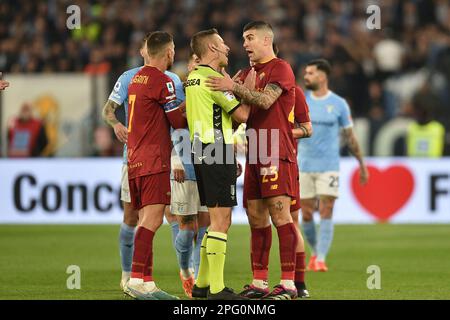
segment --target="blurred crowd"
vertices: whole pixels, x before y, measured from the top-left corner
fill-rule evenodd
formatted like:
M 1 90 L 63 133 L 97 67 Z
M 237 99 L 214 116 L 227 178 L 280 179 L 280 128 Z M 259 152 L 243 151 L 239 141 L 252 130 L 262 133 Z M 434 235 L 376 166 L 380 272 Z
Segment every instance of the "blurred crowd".
M 355 0 L 265 0 L 255 1 L 233 0 L 119 0 L 75 1 L 53 0 L 39 1 L 17 0 L 1 0 L 0 8 L 0 70 L 6 73 L 51 72 L 84 72 L 109 74 L 112 83 L 126 69 L 140 65 L 142 61 L 138 51 L 139 43 L 146 32 L 153 30 L 166 30 L 174 35 L 176 50 L 176 62 L 173 70 L 182 76 L 186 71 L 190 37 L 199 30 L 216 27 L 231 50 L 229 73 L 248 65 L 248 58 L 242 47 L 242 27 L 251 20 L 267 20 L 275 27 L 275 40 L 280 50 L 280 56 L 290 62 L 301 85 L 304 66 L 311 58 L 324 57 L 332 63 L 331 88 L 349 101 L 354 117 L 366 117 L 375 126 L 398 116 L 415 117 L 418 104 L 425 100 L 431 118 L 439 120 L 450 132 L 450 0 L 389 0 L 377 1 Z M 67 7 L 76 3 L 81 9 L 81 29 L 70 30 L 66 27 Z M 368 6 L 374 4 L 380 7 L 380 29 L 370 30 L 367 22 L 371 14 L 366 12 Z

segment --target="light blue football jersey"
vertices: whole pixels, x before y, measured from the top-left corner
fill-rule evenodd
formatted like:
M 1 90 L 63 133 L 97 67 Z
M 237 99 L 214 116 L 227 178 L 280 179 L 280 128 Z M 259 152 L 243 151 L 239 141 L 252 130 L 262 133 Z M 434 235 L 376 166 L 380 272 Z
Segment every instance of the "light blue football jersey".
M 298 160 L 300 171 L 305 172 L 316 172 L 339 171 L 340 145 L 340 129 L 345 128 L 349 128 L 353 126 L 350 109 L 347 103 L 344 99 L 330 90 L 325 96 L 318 98 L 314 96 L 310 90 L 305 93 L 307 103 L 309 107 L 311 120 L 313 129 L 313 133 L 311 137 L 306 139 L 300 139 L 298 143 Z
M 109 96 L 109 100 L 113 101 L 119 105 L 123 105 L 125 109 L 126 125 L 127 127 L 128 123 L 128 87 L 131 80 L 142 67 L 143 66 L 135 68 L 126 71 L 118 78 L 112 91 Z M 178 104 L 182 103 L 185 99 L 185 95 L 182 81 L 181 80 L 178 75 L 170 71 L 166 71 L 165 74 L 169 76 L 172 80 L 174 82 L 177 99 Z M 193 166 L 191 162 L 187 163 L 183 162 L 185 170 L 185 180 L 195 180 L 195 174 Z M 123 153 L 123 163 L 127 164 L 127 147 L 125 143 Z M 186 157 L 182 157 L 182 160 L 186 160 Z M 178 153 L 180 148 L 179 146 L 177 151 Z M 176 143 L 174 141 L 174 146 Z

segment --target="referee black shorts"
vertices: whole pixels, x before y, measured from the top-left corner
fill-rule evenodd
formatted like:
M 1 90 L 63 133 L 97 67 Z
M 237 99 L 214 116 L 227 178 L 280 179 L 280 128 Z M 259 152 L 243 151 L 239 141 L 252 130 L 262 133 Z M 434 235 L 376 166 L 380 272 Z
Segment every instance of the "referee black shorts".
M 214 144 L 202 144 L 197 144 L 197 148 L 193 148 L 192 159 L 194 166 L 201 205 L 209 207 L 232 207 L 237 205 L 236 192 L 236 180 L 237 168 L 233 145 L 220 143 Z

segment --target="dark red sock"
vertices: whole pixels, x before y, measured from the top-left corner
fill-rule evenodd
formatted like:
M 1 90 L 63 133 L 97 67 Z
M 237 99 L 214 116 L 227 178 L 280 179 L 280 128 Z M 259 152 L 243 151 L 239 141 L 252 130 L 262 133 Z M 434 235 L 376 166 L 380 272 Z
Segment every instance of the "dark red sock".
M 152 265 L 153 260 L 152 258 L 153 254 L 152 249 L 152 245 L 154 234 L 155 233 L 141 226 L 137 230 L 135 235 L 134 244 L 134 249 L 132 266 L 131 277 L 144 279 L 144 281 L 151 281 L 153 264 Z
M 295 275 L 296 255 L 296 248 L 298 241 L 298 237 L 296 229 L 293 223 L 289 223 L 276 228 L 277 229 L 279 240 L 279 244 L 281 267 L 281 280 L 294 280 Z
M 251 259 L 253 275 L 253 279 L 264 280 L 268 280 L 268 268 L 270 251 L 272 240 L 272 230 L 271 226 L 263 228 L 251 228 Z
M 295 278 L 295 282 L 304 282 L 305 276 L 305 271 L 306 267 L 305 260 L 305 252 L 296 252 L 296 259 Z

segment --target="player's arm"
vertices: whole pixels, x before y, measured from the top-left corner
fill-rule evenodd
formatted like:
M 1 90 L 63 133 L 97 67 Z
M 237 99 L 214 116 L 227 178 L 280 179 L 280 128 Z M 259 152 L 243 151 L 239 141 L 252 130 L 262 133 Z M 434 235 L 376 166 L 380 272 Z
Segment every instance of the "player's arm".
M 236 121 L 237 125 L 238 126 L 242 123 L 246 123 L 250 113 L 250 106 L 246 104 L 240 104 L 236 109 L 232 111 L 231 116 L 235 123 Z
M 123 143 L 127 143 L 127 134 L 128 132 L 126 127 L 116 118 L 115 113 L 116 109 L 121 106 L 115 102 L 111 100 L 108 100 L 104 106 L 102 112 L 102 116 L 104 121 L 111 126 L 114 130 L 114 132 L 119 141 Z
M 308 138 L 312 136 L 313 132 L 312 126 L 311 122 L 302 122 L 304 123 L 300 123 L 295 127 L 297 128 L 292 129 L 293 136 L 295 139 L 299 139 Z
M 296 100 L 293 112 L 294 112 L 294 119 L 295 127 L 292 131 L 293 135 L 295 139 L 300 139 L 307 138 L 311 137 L 313 133 L 313 129 L 310 117 L 309 110 L 304 94 L 300 87 L 296 86 L 295 91 L 295 96 Z
M 167 77 L 161 85 L 159 97 L 159 103 L 163 108 L 166 116 L 172 128 L 179 129 L 187 127 L 187 122 L 180 107 L 180 102 L 177 98 L 175 93 L 174 84 L 172 80 Z
M 187 122 L 185 117 L 182 112 L 178 106 L 175 108 L 168 111 L 167 112 L 166 107 L 165 105 L 166 115 L 172 128 L 177 129 L 187 128 Z
M 369 176 L 369 174 L 363 158 L 362 152 L 352 127 L 348 127 L 343 130 L 345 140 L 351 154 L 358 160 L 360 167 L 360 183 L 363 184 L 367 183 Z
M 234 121 L 238 123 L 245 123 L 249 117 L 250 111 L 250 106 L 246 104 L 242 104 L 235 96 L 231 91 L 212 91 L 211 96 L 215 103 L 221 107 L 225 112 L 229 114 Z
M 172 148 L 171 161 L 171 167 L 174 178 L 176 182 L 183 183 L 185 180 L 185 174 L 184 167 L 180 158 L 177 153 L 175 146 Z
M 245 103 L 257 106 L 265 110 L 269 109 L 272 104 L 280 97 L 282 93 L 282 89 L 277 84 L 273 83 L 267 84 L 263 91 L 258 91 L 254 89 L 250 89 L 244 84 L 240 84 L 236 82 L 223 70 L 224 77 L 209 77 L 207 81 L 205 82 L 207 86 L 216 91 L 231 91 L 235 94 L 239 96 Z M 249 72 L 249 77 L 251 72 L 256 72 L 253 70 Z

